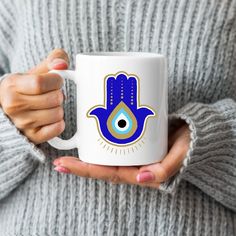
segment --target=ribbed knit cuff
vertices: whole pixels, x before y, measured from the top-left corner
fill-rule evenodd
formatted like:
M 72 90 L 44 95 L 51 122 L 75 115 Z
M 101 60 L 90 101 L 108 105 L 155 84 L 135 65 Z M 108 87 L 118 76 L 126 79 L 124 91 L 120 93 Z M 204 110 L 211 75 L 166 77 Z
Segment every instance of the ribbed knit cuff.
M 23 135 L 20 132 L 14 125 L 10 120 L 4 113 L 2 109 L 0 107 L 0 147 L 2 146 L 6 146 L 10 148 L 13 152 L 14 154 L 14 149 L 15 147 L 17 149 L 21 147 L 22 149 L 27 150 L 32 154 L 32 158 L 41 162 L 45 162 L 45 156 L 43 152 L 39 149 Z
M 236 105 L 234 101 L 230 99 L 225 99 L 210 105 L 199 103 L 192 103 L 188 104 L 181 109 L 169 116 L 170 126 L 175 123 L 177 119 L 182 119 L 189 125 L 191 141 L 190 142 L 190 146 L 180 171 L 168 181 L 161 184 L 160 189 L 167 192 L 174 193 L 181 179 L 185 179 L 198 187 L 202 190 L 227 206 L 236 210 L 236 144 Z
M 196 107 L 199 107 L 199 104 L 187 104 L 186 106 L 176 112 L 169 115 L 169 128 L 176 125 L 175 124 L 179 119 L 183 120 L 189 125 L 190 133 L 190 140 L 189 149 L 183 162 L 183 164 L 180 169 L 178 173 L 172 177 L 167 181 L 162 183 L 161 184 L 159 188 L 161 190 L 170 193 L 174 193 L 176 190 L 178 185 L 182 178 L 182 174 L 186 169 L 191 159 L 193 151 L 193 149 L 196 145 L 197 136 L 196 135 L 197 131 L 193 121 L 199 119 L 199 117 L 196 117 L 197 114 L 193 112 L 196 110 Z
M 18 130 L 9 119 L 3 112 L 0 108 L 0 199 L 8 194 L 12 190 L 32 172 L 39 163 L 45 161 L 45 156 L 41 150 L 39 149 L 24 136 Z

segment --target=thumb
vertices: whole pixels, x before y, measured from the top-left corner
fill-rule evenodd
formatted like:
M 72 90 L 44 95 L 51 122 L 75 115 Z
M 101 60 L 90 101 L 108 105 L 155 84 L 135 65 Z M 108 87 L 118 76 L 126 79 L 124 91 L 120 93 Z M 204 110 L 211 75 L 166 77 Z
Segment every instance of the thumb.
M 146 165 L 140 168 L 140 172 L 138 177 L 137 175 L 137 178 L 138 182 L 145 182 L 151 180 L 149 181 L 159 182 L 159 183 L 167 181 L 167 180 L 178 172 L 183 164 L 183 162 L 187 154 L 188 148 L 189 148 L 189 144 L 188 137 L 185 141 L 184 135 L 186 134 L 182 134 L 182 136 L 178 138 L 177 139 L 169 151 L 169 152 L 166 156 L 161 162 L 148 165 Z
M 69 58 L 66 52 L 62 49 L 56 49 L 51 52 L 50 53 L 47 58 L 33 68 L 28 71 L 28 73 L 33 74 L 41 74 L 48 73 L 49 71 L 54 69 L 59 70 L 64 70 L 68 68 L 69 64 Z

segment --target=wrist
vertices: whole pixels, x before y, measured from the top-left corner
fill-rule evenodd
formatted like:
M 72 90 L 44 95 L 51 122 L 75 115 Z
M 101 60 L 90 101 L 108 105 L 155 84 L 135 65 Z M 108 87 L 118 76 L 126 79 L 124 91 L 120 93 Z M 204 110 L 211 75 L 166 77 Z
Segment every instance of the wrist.
M 168 132 L 170 136 L 172 134 L 174 133 L 178 130 L 183 127 L 189 127 L 189 126 L 186 122 L 185 120 L 181 119 L 178 119 L 174 120 L 174 122 L 171 122 L 170 126 L 169 124 L 169 128 Z
M 9 73 L 4 75 L 0 78 L 0 107 L 2 107 L 1 104 L 1 85 L 3 80 L 10 75 Z

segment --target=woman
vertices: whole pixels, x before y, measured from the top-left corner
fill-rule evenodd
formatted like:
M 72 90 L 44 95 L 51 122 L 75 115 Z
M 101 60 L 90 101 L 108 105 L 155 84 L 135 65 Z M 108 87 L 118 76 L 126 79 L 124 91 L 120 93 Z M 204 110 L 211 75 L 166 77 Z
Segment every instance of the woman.
M 230 0 L 179 0 L 169 1 L 159 0 L 117 1 L 113 0 L 81 1 L 61 1 L 38 0 L 34 1 L 0 0 L 0 65 L 2 77 L 0 88 L 0 214 L 0 235 L 8 236 L 19 235 L 123 235 L 236 235 L 236 95 L 235 91 L 236 83 L 236 0 Z M 63 152 L 54 149 L 44 142 L 62 133 L 65 123 L 71 124 L 63 133 L 64 138 L 70 138 L 76 130 L 76 119 L 75 110 L 76 102 L 74 85 L 65 83 L 64 121 L 61 105 L 63 101 L 61 77 L 46 73 L 52 69 L 66 69 L 69 63 L 74 68 L 74 57 L 76 53 L 91 51 L 147 51 L 161 53 L 168 57 L 169 75 L 170 149 L 163 162 L 141 167 L 123 167 L 119 168 L 89 165 L 76 159 L 77 151 Z M 69 59 L 64 51 L 54 48 L 62 48 L 69 54 Z

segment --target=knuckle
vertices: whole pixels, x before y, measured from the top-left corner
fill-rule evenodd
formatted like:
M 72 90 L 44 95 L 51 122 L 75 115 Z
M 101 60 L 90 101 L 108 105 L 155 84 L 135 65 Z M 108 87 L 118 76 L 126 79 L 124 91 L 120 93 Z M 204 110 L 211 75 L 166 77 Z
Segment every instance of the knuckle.
M 16 119 L 14 122 L 17 127 L 17 128 L 22 129 L 26 129 L 30 127 L 34 127 L 35 122 L 30 119 L 29 119 L 23 118 L 25 119 Z
M 37 132 L 35 133 L 30 136 L 30 140 L 37 144 L 38 144 L 48 141 L 49 139 L 48 135 L 44 134 L 41 134 Z
M 1 85 L 5 87 L 6 88 L 7 88 L 11 87 L 14 83 L 15 77 L 16 79 L 17 74 L 11 74 L 7 76 L 1 83 Z
M 8 96 L 5 96 L 3 101 L 2 104 L 3 110 L 4 110 L 6 114 L 11 115 L 15 114 L 19 109 L 20 111 L 20 107 L 19 98 L 18 100 L 16 95 L 17 94 L 15 94 L 11 92 L 6 95 Z
M 3 109 L 6 114 L 8 115 L 12 115 L 13 113 L 14 108 L 13 110 L 11 106 L 11 105 L 6 104 L 2 104 Z
M 55 118 L 58 120 L 62 120 L 64 116 L 64 111 L 62 107 L 58 107 L 55 112 Z
M 33 143 L 38 144 L 42 143 L 46 140 L 45 137 L 38 135 L 34 135 L 28 136 L 26 135 Z
M 13 74 L 9 74 L 2 82 L 3 83 L 10 85 L 14 84 L 16 79 L 24 74 L 16 73 L 11 73 Z
M 27 130 L 22 130 L 22 133 L 31 141 L 36 144 L 38 144 L 42 142 L 41 138 L 36 134 L 34 130 L 29 129 Z
M 62 120 L 59 122 L 58 123 L 55 129 L 56 135 L 54 136 L 57 136 L 61 134 L 63 132 L 65 128 L 65 124 L 64 120 Z
M 9 75 L 9 76 L 1 81 L 1 94 L 8 94 L 12 92 L 13 91 L 14 91 L 15 84 L 14 77 L 13 75 Z
M 51 52 L 54 54 L 66 54 L 66 52 L 61 48 L 56 48 Z
M 66 50 L 64 50 L 60 48 L 55 48 L 57 49 L 54 49 L 50 55 L 51 56 L 52 54 L 55 58 L 55 56 L 58 57 L 65 59 L 68 61 L 69 60 L 68 55 L 65 51 Z
M 64 167 L 66 167 L 68 164 L 68 160 L 65 158 L 61 158 L 60 161 L 60 165 Z
M 3 109 L 6 114 L 11 116 L 12 115 L 16 114 L 15 113 L 15 108 L 13 106 L 6 104 L 8 105 L 3 105 Z
M 60 120 L 59 127 L 59 132 L 62 133 L 64 131 L 65 127 L 65 122 L 63 119 L 61 122 Z
M 54 93 L 54 97 L 52 98 L 56 106 L 57 105 L 58 106 L 62 104 L 64 99 L 63 94 L 61 90 L 58 91 Z
M 87 168 L 84 174 L 84 177 L 89 178 L 94 178 L 92 172 L 93 174 L 92 166 L 89 164 L 88 163 Z
M 17 74 L 9 74 L 8 76 L 1 81 L 1 93 L 5 93 L 3 92 L 9 93 L 9 91 L 11 91 L 15 90 L 16 84 L 16 79 L 21 75 Z
M 165 182 L 168 178 L 168 173 L 166 169 L 162 167 L 158 169 L 158 181 L 161 182 Z
M 108 181 L 114 184 L 116 184 L 120 183 L 121 179 L 120 178 L 117 174 L 113 174 L 112 176 L 109 176 Z
M 43 89 L 43 77 L 40 75 L 32 75 L 32 79 L 33 87 L 34 92 L 38 94 L 42 93 Z

